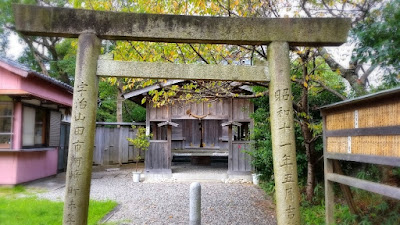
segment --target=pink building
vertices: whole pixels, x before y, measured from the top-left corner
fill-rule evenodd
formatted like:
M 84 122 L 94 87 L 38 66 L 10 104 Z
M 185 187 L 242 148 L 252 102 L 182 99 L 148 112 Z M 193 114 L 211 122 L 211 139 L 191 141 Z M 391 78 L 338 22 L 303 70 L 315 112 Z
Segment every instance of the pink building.
M 0 57 L 0 185 L 14 185 L 57 174 L 58 155 L 58 151 L 60 143 L 60 128 L 62 120 L 68 117 L 71 111 L 73 90 L 71 86 L 39 73 L 35 72 L 16 62 Z

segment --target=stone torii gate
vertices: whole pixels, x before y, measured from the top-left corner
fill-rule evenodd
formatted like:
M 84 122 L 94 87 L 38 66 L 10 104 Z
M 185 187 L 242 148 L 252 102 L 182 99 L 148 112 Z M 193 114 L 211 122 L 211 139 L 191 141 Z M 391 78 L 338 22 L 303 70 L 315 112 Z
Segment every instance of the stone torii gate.
M 25 35 L 48 36 L 79 38 L 75 79 L 69 156 L 68 160 L 67 177 L 63 224 L 87 224 L 87 219 L 95 128 L 96 102 L 98 91 L 98 76 L 108 76 L 146 78 L 219 80 L 246 81 L 259 81 L 270 82 L 269 89 L 274 168 L 277 205 L 276 209 L 278 224 L 300 224 L 299 203 L 299 196 L 296 159 L 290 71 L 289 46 L 336 46 L 345 43 L 351 20 L 340 18 L 285 18 L 279 19 L 257 18 L 234 18 L 124 13 L 19 5 L 14 5 L 14 12 L 17 30 Z M 200 43 L 246 45 L 268 45 L 268 67 L 204 65 L 175 65 L 159 63 L 125 62 L 97 59 L 100 53 L 101 39 L 168 42 L 183 43 Z

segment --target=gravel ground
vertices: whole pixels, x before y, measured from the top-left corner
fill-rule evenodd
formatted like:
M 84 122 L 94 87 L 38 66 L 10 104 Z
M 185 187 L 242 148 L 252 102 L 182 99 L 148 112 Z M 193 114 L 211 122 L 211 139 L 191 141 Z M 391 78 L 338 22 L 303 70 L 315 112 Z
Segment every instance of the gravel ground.
M 189 206 L 189 182 L 155 183 L 133 183 L 131 179 L 130 171 L 114 171 L 112 172 L 95 172 L 93 175 L 91 190 L 91 199 L 104 200 L 108 199 L 117 201 L 119 205 L 112 216 L 108 218 L 107 222 L 115 222 L 118 224 L 188 224 Z M 215 182 L 205 182 L 200 184 L 202 185 L 202 224 L 255 224 L 259 225 L 266 224 L 276 224 L 273 205 L 271 199 L 258 187 L 251 184 L 242 184 Z M 40 197 L 55 200 L 62 200 L 64 195 L 65 187 L 60 187 L 38 195 Z

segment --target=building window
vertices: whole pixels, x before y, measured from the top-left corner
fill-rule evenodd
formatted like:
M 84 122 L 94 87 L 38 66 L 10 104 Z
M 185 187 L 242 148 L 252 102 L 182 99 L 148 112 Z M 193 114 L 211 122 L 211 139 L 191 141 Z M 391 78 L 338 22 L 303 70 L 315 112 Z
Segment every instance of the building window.
M 241 124 L 241 126 L 233 126 L 233 136 L 235 141 L 250 141 L 250 122 L 240 122 Z
M 11 148 L 12 132 L 13 110 L 13 103 L 11 102 L 0 102 L 0 149 L 9 149 Z
M 158 127 L 158 123 L 161 123 L 159 122 L 150 122 L 150 133 L 154 134 L 153 135 L 152 140 L 167 140 L 167 126 Z
M 47 146 L 48 118 L 48 114 L 46 110 L 39 108 L 24 106 L 23 109 L 23 127 L 22 125 L 23 134 L 22 143 L 23 147 L 40 147 Z

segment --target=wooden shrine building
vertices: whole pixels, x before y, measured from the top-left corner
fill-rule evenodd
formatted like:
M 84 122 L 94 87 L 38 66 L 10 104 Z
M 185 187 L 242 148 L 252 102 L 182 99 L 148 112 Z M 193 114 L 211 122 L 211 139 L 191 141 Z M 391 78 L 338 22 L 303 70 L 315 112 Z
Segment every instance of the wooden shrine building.
M 229 98 L 205 102 L 183 103 L 177 103 L 160 107 L 154 107 L 152 102 L 146 102 L 146 122 L 147 132 L 153 135 L 151 140 L 149 149 L 146 153 L 145 162 L 145 173 L 171 173 L 171 161 L 174 156 L 190 156 L 193 163 L 199 161 L 203 163 L 208 163 L 211 157 L 228 157 L 228 174 L 243 174 L 250 173 L 252 169 L 250 155 L 245 151 L 250 151 L 250 131 L 253 126 L 253 122 L 249 115 L 254 112 L 254 106 L 250 99 Z M 158 89 L 162 87 L 158 84 L 124 94 L 124 97 L 133 101 L 139 104 L 144 96 L 151 90 Z M 184 84 L 183 80 L 170 80 L 163 84 L 163 86 Z M 251 87 L 244 85 L 238 88 L 243 92 L 247 92 L 251 93 Z

